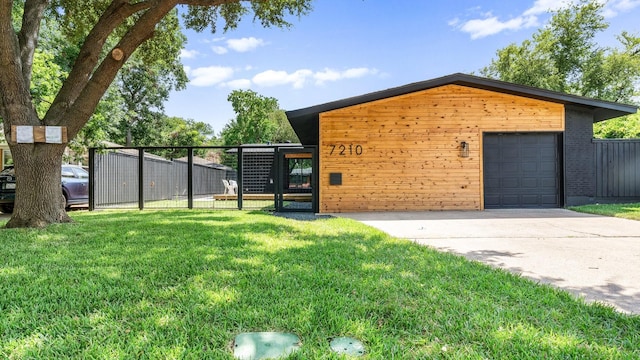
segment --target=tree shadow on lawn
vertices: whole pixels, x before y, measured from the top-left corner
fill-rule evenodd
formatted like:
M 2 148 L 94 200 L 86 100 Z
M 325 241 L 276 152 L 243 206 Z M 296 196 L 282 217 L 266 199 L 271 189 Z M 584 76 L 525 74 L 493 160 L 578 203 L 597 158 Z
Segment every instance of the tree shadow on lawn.
M 584 298 L 585 302 L 601 302 L 614 304 L 621 311 L 633 314 L 637 312 L 640 293 L 630 294 L 630 288 L 624 287 L 612 280 L 598 286 L 566 286 L 567 279 L 560 276 L 545 276 L 528 269 L 528 270 L 518 266 L 509 266 L 504 259 L 521 257 L 524 253 L 504 251 L 488 250 L 473 250 L 464 252 L 448 247 L 439 247 L 438 249 L 463 256 L 468 259 L 477 261 L 493 266 L 491 267 L 500 268 L 529 279 L 533 281 L 551 285 L 566 290 L 578 297 Z
M 311 222 L 282 219 L 265 214 L 184 212 L 94 213 L 84 216 L 70 235 L 66 228 L 55 228 L 0 245 L 0 250 L 10 249 L 15 256 L 4 261 L 0 281 L 10 285 L 0 290 L 4 330 L 1 355 L 84 357 L 156 357 L 232 358 L 230 344 L 236 334 L 246 331 L 288 331 L 301 337 L 303 348 L 293 358 L 339 358 L 329 352 L 327 339 L 336 336 L 354 336 L 365 342 L 369 358 L 484 357 L 492 358 L 633 357 L 640 347 L 640 318 L 622 315 L 605 306 L 587 305 L 563 292 L 481 264 L 390 237 L 381 232 L 346 219 L 330 219 Z M 99 226 L 113 222 L 120 224 L 118 233 L 110 233 L 111 226 Z M 85 231 L 93 231 L 93 237 L 83 237 Z

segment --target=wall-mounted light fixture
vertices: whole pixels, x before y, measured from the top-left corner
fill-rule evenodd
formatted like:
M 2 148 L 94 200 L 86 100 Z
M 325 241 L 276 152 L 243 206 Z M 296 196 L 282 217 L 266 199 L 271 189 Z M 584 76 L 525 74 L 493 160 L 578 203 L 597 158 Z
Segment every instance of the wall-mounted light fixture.
M 465 157 L 463 158 L 469 157 L 469 145 L 466 141 L 462 141 L 460 144 L 460 157 Z

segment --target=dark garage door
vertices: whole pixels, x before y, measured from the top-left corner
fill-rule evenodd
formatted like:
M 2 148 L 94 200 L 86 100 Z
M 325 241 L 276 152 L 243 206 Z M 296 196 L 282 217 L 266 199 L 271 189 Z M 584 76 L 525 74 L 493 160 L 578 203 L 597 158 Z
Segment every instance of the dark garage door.
M 557 133 L 512 133 L 510 134 L 485 134 L 483 142 L 484 170 L 484 190 L 485 208 L 546 208 L 559 207 L 559 171 Z

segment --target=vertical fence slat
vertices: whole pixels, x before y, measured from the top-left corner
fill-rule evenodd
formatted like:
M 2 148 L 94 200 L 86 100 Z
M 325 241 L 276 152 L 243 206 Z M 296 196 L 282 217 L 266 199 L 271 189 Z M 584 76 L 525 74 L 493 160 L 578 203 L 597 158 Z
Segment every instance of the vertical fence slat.
M 632 200 L 640 198 L 640 139 L 629 139 L 619 140 L 598 140 L 594 141 L 596 148 L 596 154 L 595 158 L 596 166 L 596 197 L 603 199 L 607 199 L 613 201 L 619 201 Z

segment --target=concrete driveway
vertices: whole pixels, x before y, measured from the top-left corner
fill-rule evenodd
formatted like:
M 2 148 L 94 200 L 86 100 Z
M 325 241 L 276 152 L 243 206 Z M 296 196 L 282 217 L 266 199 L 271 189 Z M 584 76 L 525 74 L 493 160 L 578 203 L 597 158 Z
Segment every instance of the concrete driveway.
M 377 228 L 397 237 L 410 239 L 418 243 L 454 253 L 520 274 L 525 277 L 561 288 L 584 298 L 588 301 L 599 301 L 612 305 L 622 312 L 640 314 L 640 221 L 636 221 L 577 213 L 563 209 L 519 210 L 490 210 L 474 212 L 450 212 L 350 213 L 333 215 L 353 219 Z

